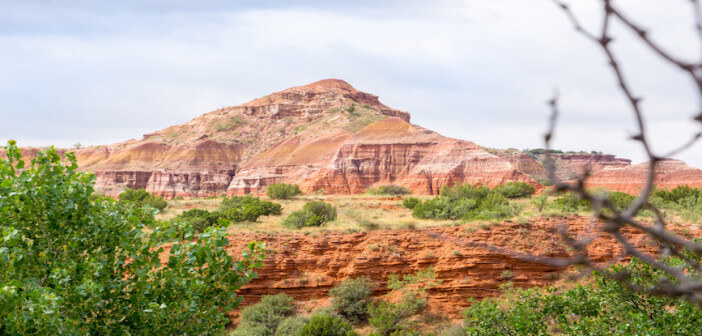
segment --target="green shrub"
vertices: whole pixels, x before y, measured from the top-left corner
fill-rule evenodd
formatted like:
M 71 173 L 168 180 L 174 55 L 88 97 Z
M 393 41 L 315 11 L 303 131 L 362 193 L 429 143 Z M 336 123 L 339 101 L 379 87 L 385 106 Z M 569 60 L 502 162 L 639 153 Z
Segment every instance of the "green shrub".
M 413 197 L 408 197 L 410 198 L 405 198 L 402 203 L 402 205 L 403 207 L 411 210 L 412 209 L 419 203 L 421 202 L 421 200 L 417 198 Z
M 147 192 L 143 189 L 134 190 L 132 189 L 127 189 L 118 196 L 119 200 L 132 202 L 138 207 L 142 207 L 146 205 L 155 208 L 159 210 L 163 210 L 167 206 L 167 202 L 160 196 L 155 196 Z
M 275 336 L 300 336 L 303 329 L 310 321 L 310 319 L 306 317 L 300 316 L 293 316 L 287 318 L 280 323 L 276 329 Z
M 424 309 L 427 304 L 426 300 L 420 297 L 417 293 L 411 292 L 406 292 L 401 303 L 390 303 L 383 301 L 377 303 L 373 303 L 368 306 L 369 320 L 369 324 L 376 329 L 375 335 L 381 335 L 385 336 L 396 335 L 421 335 L 415 322 L 410 320 L 409 318 Z
M 591 211 L 591 207 L 588 201 L 580 199 L 577 195 L 571 192 L 567 192 L 562 196 L 555 199 L 550 202 L 547 207 L 550 209 L 568 213 L 583 212 L 587 212 Z
M 369 188 L 367 192 L 371 194 L 382 195 L 406 195 L 412 193 L 404 187 L 396 185 L 383 185 L 376 188 Z
M 262 201 L 257 197 L 248 196 L 234 196 L 230 198 L 224 198 L 219 208 L 219 212 L 223 214 L 227 219 L 233 222 L 256 221 L 261 216 L 274 215 L 278 215 L 282 214 L 282 205 L 268 201 Z
M 286 227 L 300 229 L 298 228 L 307 227 L 320 226 L 329 221 L 336 219 L 337 213 L 336 208 L 326 202 L 316 201 L 312 201 L 305 204 L 302 210 L 291 213 L 283 222 L 282 225 Z
M 242 310 L 239 325 L 231 335 L 234 336 L 269 336 L 273 335 L 281 322 L 295 313 L 295 308 L 293 304 L 294 299 L 285 294 L 277 294 L 264 296 L 259 303 L 247 307 Z
M 266 194 L 272 199 L 282 199 L 286 200 L 291 199 L 298 195 L 302 193 L 299 186 L 294 184 L 277 183 L 267 187 Z
M 474 301 L 465 313 L 465 322 L 467 329 L 467 335 L 547 335 L 556 330 L 565 335 L 699 335 L 699 321 L 702 317 L 702 309 L 698 306 L 680 299 L 657 297 L 629 290 L 626 286 L 597 274 L 591 283 L 570 289 L 562 289 L 555 287 L 544 289 L 514 289 L 503 298 Z M 611 270 L 615 275 L 624 270 L 631 277 L 627 280 L 648 289 L 665 275 L 663 271 L 657 270 L 633 257 L 627 266 L 614 265 Z M 683 264 L 679 259 L 673 264 Z
M 206 229 L 218 223 L 218 219 L 226 217 L 222 213 L 218 212 L 210 212 L 206 210 L 202 209 L 191 209 L 183 212 L 171 221 L 188 222 L 196 233 L 202 233 Z
M 238 306 L 237 290 L 253 277 L 252 268 L 258 266 L 263 257 L 260 244 L 250 244 L 242 261 L 236 263 L 224 248 L 228 243 L 226 231 L 218 228 L 209 229 L 200 239 L 180 241 L 166 234 L 148 233 L 143 228 L 154 220 L 152 215 L 121 202 L 100 198 L 91 199 L 95 179 L 94 175 L 77 171 L 76 157 L 71 153 L 64 154 L 66 165 L 53 147 L 39 152 L 27 167 L 14 140 L 5 148 L 8 159 L 0 159 L 0 335 L 124 335 L 221 334 L 229 320 L 225 314 Z M 172 243 L 167 252 L 159 247 L 168 242 Z
M 333 299 L 332 306 L 336 312 L 350 321 L 355 324 L 365 321 L 368 315 L 367 311 L 367 307 L 370 302 L 370 297 L 375 286 L 369 277 L 363 277 L 353 279 L 349 278 L 344 280 L 338 285 L 330 290 L 329 294 Z
M 438 197 L 422 202 L 417 203 L 413 208 L 413 216 L 417 218 L 430 219 L 450 219 L 454 220 L 458 219 L 469 220 L 492 220 L 508 218 L 518 214 L 521 209 L 516 206 L 510 205 L 509 200 L 498 191 L 485 187 L 476 187 L 472 185 L 467 185 L 457 184 L 452 187 L 443 187 Z
M 504 196 L 508 198 L 521 198 L 530 196 L 535 193 L 535 188 L 531 185 L 527 183 L 523 182 L 511 182 L 501 185 L 500 185 L 494 189 L 499 192 Z
M 702 196 L 702 191 L 697 188 L 692 188 L 686 185 L 681 185 L 669 190 L 664 190 L 660 189 L 653 192 L 653 197 L 658 198 L 665 202 L 670 203 L 677 203 L 679 204 L 682 200 L 691 198 L 698 199 Z
M 631 206 L 636 198 L 635 196 L 631 195 L 621 192 L 610 192 L 608 195 L 609 200 L 611 201 L 615 208 L 619 211 L 626 209 Z
M 310 320 L 308 324 L 304 327 L 299 335 L 302 336 L 355 336 L 356 334 L 353 329 L 353 326 L 348 322 L 341 318 L 329 315 L 315 315 Z

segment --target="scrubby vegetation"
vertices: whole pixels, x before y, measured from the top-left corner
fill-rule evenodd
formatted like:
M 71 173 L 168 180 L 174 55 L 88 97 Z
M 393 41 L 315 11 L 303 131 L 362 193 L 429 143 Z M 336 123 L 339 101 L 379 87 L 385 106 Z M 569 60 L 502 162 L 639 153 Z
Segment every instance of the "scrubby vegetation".
M 0 160 L 0 335 L 115 335 L 222 334 L 229 319 L 224 314 L 239 305 L 237 290 L 254 276 L 252 268 L 258 266 L 263 257 L 260 245 L 250 244 L 242 261 L 236 263 L 224 248 L 228 243 L 224 229 L 213 226 L 196 240 L 178 240 L 157 228 L 152 234 L 145 232 L 144 227 L 153 221 L 152 213 L 134 208 L 131 204 L 102 197 L 93 197 L 95 176 L 77 171 L 76 157 L 71 153 L 65 154 L 65 165 L 54 148 L 39 152 L 29 165 L 22 158 L 14 141 L 10 141 L 5 149 L 8 158 Z M 160 246 L 167 242 L 173 243 L 167 252 Z M 160 263 L 165 256 L 167 263 Z
M 511 199 L 516 198 L 521 198 L 530 196 L 534 194 L 536 190 L 535 190 L 534 186 L 524 182 L 511 182 L 504 184 L 500 185 L 493 190 L 500 193 L 504 196 Z
M 370 297 L 375 286 L 367 276 L 354 279 L 346 279 L 340 284 L 329 291 L 329 295 L 333 298 L 332 308 L 339 314 L 355 324 L 366 321 L 368 317 L 367 307 L 371 302 Z
M 405 208 L 410 209 L 412 209 L 418 204 L 422 201 L 417 198 L 413 197 L 410 197 L 403 199 L 402 206 Z
M 256 221 L 260 216 L 277 215 L 282 215 L 282 208 L 280 204 L 267 201 L 263 201 L 258 198 L 248 195 L 246 196 L 234 196 L 230 198 L 224 198 L 218 210 L 214 211 L 209 211 L 202 209 L 194 209 L 186 210 L 170 221 L 172 224 L 183 223 L 189 223 L 195 233 L 201 233 L 206 229 L 218 223 L 220 219 L 225 219 L 231 222 L 238 223 L 247 221 L 252 222 Z
M 302 336 L 355 336 L 356 334 L 351 324 L 345 320 L 341 318 L 329 315 L 319 314 L 321 315 L 316 315 L 311 318 L 308 324 L 303 327 L 299 335 Z
M 518 206 L 511 204 L 501 191 L 489 188 L 485 186 L 479 187 L 468 184 L 457 184 L 451 187 L 443 187 L 438 197 L 418 203 L 413 208 L 413 216 L 418 218 L 429 219 L 436 219 L 489 220 L 507 218 L 518 214 L 520 210 Z
M 281 224 L 286 227 L 298 229 L 304 227 L 309 227 L 320 226 L 329 221 L 336 219 L 337 213 L 336 208 L 329 203 L 318 201 L 312 201 L 305 204 L 302 210 L 291 213 Z
M 367 192 L 370 194 L 379 195 L 406 195 L 412 193 L 407 188 L 400 186 L 390 184 L 392 185 L 382 185 L 375 188 L 368 188 Z
M 700 332 L 699 321 L 702 317 L 702 308 L 678 299 L 663 298 L 632 291 L 615 282 L 597 274 L 592 281 L 567 290 L 554 287 L 546 289 L 511 289 L 503 298 L 475 301 L 466 311 L 466 331 L 468 335 L 545 335 L 549 334 L 564 335 L 696 335 Z M 628 266 L 614 266 L 616 271 L 626 269 L 637 283 L 645 287 L 665 274 L 637 260 L 633 259 Z M 671 261 L 678 265 L 681 260 Z
M 299 186 L 295 184 L 277 183 L 267 187 L 266 192 L 267 196 L 268 196 L 272 199 L 281 199 L 288 200 L 293 198 L 298 195 L 303 194 Z
M 242 310 L 239 324 L 231 336 L 287 336 L 288 334 L 277 333 L 278 326 L 287 318 L 295 315 L 295 308 L 293 302 L 293 298 L 285 294 L 278 294 L 264 296 L 259 303 L 247 307 Z M 291 329 L 291 325 L 285 325 L 285 330 Z
M 167 203 L 162 196 L 155 196 L 147 192 L 143 189 L 133 190 L 135 189 L 127 189 L 119 195 L 118 199 L 122 201 L 126 201 L 131 202 L 137 207 L 149 206 L 155 208 L 159 210 L 163 210 L 167 205 Z

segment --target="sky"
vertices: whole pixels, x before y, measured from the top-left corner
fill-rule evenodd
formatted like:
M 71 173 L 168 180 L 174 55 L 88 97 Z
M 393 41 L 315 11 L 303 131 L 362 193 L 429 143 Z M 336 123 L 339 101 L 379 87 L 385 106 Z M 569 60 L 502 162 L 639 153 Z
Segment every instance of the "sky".
M 413 123 L 451 137 L 469 140 L 486 147 L 527 149 L 544 147 L 543 136 L 550 111 L 546 103 L 558 91 L 562 114 L 553 146 L 563 150 L 603 151 L 640 162 L 646 159 L 640 145 L 628 139 L 637 132 L 632 113 L 620 91 L 600 49 L 575 32 L 564 14 L 550 0 L 387 0 L 327 1 L 254 0 L 244 1 L 128 0 L 116 1 L 64 0 L 0 0 L 0 142 L 15 138 L 21 146 L 46 146 L 100 145 L 123 141 L 190 120 L 214 109 L 241 104 L 269 93 L 327 78 L 341 78 L 362 91 L 376 94 L 384 104 L 411 113 Z M 655 56 L 623 27 L 614 25 L 614 49 L 636 94 L 643 97 L 643 109 L 655 152 L 662 154 L 682 143 L 701 128 L 691 120 L 701 104 L 690 79 Z M 637 22 L 650 29 L 650 36 L 682 59 L 698 60 L 702 49 L 693 30 L 693 13 L 687 0 L 622 0 L 614 2 Z M 587 28 L 597 29 L 601 17 L 598 0 L 571 0 L 573 10 Z M 702 169 L 701 144 L 676 157 Z

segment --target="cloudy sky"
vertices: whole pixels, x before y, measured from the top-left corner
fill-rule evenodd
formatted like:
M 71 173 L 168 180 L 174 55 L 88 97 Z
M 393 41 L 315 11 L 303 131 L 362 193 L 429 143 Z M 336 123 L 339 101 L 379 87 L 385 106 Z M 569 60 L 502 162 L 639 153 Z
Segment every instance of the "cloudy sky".
M 575 32 L 561 11 L 549 0 L 411 0 L 303 1 L 277 0 L 222 1 L 208 0 L 126 0 L 120 1 L 60 0 L 0 0 L 0 141 L 15 138 L 23 145 L 95 145 L 121 141 L 186 121 L 219 107 L 236 105 L 280 90 L 326 78 L 342 78 L 361 90 L 379 95 L 384 104 L 410 112 L 414 123 L 452 137 L 470 140 L 486 147 L 540 148 L 549 110 L 545 103 L 558 90 L 563 114 L 555 145 L 564 150 L 604 151 L 641 162 L 643 151 L 627 138 L 635 132 L 635 124 L 600 50 Z M 656 150 L 662 152 L 685 140 L 700 127 L 690 121 L 700 102 L 687 78 L 652 55 L 625 30 L 615 26 L 615 49 L 637 93 L 644 97 L 644 108 Z M 692 30 L 693 22 L 688 0 L 622 0 L 615 2 L 652 31 L 652 37 L 684 59 L 698 57 L 701 49 Z M 596 28 L 599 18 L 598 0 L 573 0 L 573 7 L 586 26 Z M 693 165 L 702 168 L 701 144 L 678 157 Z

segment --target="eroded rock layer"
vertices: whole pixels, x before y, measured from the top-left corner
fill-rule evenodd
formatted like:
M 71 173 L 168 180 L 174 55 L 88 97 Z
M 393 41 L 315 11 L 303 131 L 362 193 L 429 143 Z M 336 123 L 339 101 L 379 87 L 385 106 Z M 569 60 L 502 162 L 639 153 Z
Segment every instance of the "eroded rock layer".
M 649 164 L 648 162 L 621 168 L 607 168 L 589 177 L 586 186 L 592 188 L 604 188 L 613 191 L 619 191 L 632 194 L 638 193 L 644 186 L 648 178 L 649 170 Z M 689 166 L 683 162 L 678 160 L 667 159 L 659 162 L 656 166 L 656 175 L 654 181 L 656 187 L 664 189 L 670 189 L 683 184 L 693 187 L 702 187 L 702 170 Z
M 455 318 L 466 305 L 469 297 L 482 298 L 500 295 L 499 285 L 511 280 L 518 287 L 542 286 L 553 282 L 564 269 L 515 257 L 517 252 L 550 257 L 566 257 L 568 253 L 556 229 L 565 223 L 573 235 L 595 231 L 589 218 L 573 216 L 566 218 L 536 218 L 527 223 L 520 224 L 509 222 L 475 230 L 467 230 L 464 226 L 411 230 L 388 230 L 359 233 L 322 233 L 315 236 L 300 233 L 272 234 L 238 234 L 230 237 L 231 244 L 227 248 L 236 258 L 248 242 L 256 240 L 265 242 L 269 251 L 261 268 L 257 270 L 259 277 L 238 292 L 244 297 L 244 305 L 255 304 L 263 295 L 286 293 L 292 296 L 301 304 L 316 306 L 328 304 L 328 290 L 349 277 L 368 276 L 377 283 L 375 295 L 387 292 L 386 283 L 391 274 L 407 274 L 433 267 L 439 285 L 428 289 L 430 307 Z M 600 237 L 590 248 L 594 260 L 601 262 L 617 257 L 621 252 L 613 241 Z M 624 232 L 634 244 L 642 247 L 646 239 L 644 235 L 628 231 Z M 505 252 L 486 249 L 488 245 L 502 248 Z

